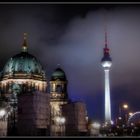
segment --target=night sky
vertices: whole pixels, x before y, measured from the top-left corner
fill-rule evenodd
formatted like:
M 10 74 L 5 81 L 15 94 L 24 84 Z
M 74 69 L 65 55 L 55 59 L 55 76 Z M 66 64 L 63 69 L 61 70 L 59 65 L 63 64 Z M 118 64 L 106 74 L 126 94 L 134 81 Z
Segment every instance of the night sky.
M 80 100 L 85 102 L 86 104 L 89 117 L 95 120 L 104 120 L 104 72 L 100 62 L 103 55 L 104 39 L 104 28 L 106 22 L 108 35 L 108 44 L 113 62 L 110 72 L 111 99 L 112 107 L 112 115 L 113 119 L 118 113 L 119 104 L 124 102 L 128 103 L 130 107 L 130 111 L 140 111 L 140 102 L 139 104 L 140 96 L 140 5 L 119 5 L 83 4 L 33 4 L 10 4 L 8 5 L 0 4 L 0 71 L 9 58 L 21 51 L 21 47 L 23 40 L 23 33 L 28 32 L 28 38 L 29 52 L 35 56 L 36 56 L 43 66 L 47 76 L 47 81 L 49 81 L 52 73 L 59 63 L 65 72 L 68 80 L 68 93 L 70 98 L 74 101 Z

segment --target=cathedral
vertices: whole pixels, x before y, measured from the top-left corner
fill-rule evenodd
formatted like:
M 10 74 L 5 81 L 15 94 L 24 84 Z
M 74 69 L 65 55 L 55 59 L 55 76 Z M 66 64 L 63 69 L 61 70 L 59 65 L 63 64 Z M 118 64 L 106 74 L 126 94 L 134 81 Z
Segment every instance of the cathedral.
M 6 64 L 1 72 L 0 79 L 0 136 L 75 136 L 88 135 L 88 123 L 86 107 L 85 103 L 79 101 L 73 102 L 68 95 L 67 87 L 68 81 L 67 77 L 63 69 L 59 67 L 56 68 L 52 74 L 48 83 L 47 82 L 47 77 L 43 68 L 41 64 L 38 59 L 29 53 L 28 48 L 27 40 L 27 36 L 25 33 L 24 36 L 23 43 L 21 47 L 21 52 L 17 54 L 10 58 Z M 48 93 L 48 86 L 51 89 Z

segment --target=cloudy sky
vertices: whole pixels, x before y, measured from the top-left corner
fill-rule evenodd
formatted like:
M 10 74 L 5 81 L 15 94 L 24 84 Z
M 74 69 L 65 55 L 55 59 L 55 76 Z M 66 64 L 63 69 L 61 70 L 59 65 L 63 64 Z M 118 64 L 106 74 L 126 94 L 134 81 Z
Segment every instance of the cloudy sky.
M 86 104 L 89 116 L 95 120 L 104 120 L 104 72 L 101 66 L 100 62 L 103 55 L 104 39 L 104 29 L 106 24 L 108 36 L 108 46 L 110 49 L 111 55 L 113 62 L 110 72 L 111 97 L 112 109 L 112 119 L 116 116 L 118 112 L 119 104 L 125 102 L 130 105 L 130 111 L 136 111 L 140 110 L 140 106 L 139 102 L 140 96 L 140 5 L 110 5 L 92 4 L 88 5 L 84 4 L 34 4 L 16 4 L 18 5 L 10 4 L 0 4 L 0 68 L 1 70 L 9 58 L 20 52 L 23 39 L 23 33 L 27 31 L 28 35 L 29 52 L 38 58 L 46 72 L 48 82 L 51 75 L 58 63 L 65 72 L 68 80 L 68 93 L 70 98 L 75 101 L 77 100 L 84 101 Z

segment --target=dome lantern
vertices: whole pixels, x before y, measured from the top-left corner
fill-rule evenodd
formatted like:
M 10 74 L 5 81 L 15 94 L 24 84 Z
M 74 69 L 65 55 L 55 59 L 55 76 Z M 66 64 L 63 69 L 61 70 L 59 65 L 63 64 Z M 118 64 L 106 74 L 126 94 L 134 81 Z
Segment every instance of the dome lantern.
M 22 52 L 27 52 L 28 51 L 27 42 L 27 33 L 24 33 L 24 39 L 22 47 Z

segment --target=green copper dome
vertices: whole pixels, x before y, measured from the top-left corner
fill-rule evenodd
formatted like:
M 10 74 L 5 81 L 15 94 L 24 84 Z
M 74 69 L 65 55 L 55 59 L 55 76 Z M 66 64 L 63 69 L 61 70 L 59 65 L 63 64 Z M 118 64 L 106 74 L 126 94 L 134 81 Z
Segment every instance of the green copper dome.
M 28 53 L 28 49 L 26 39 L 26 37 L 24 37 L 24 41 L 22 47 L 22 52 L 16 55 L 9 59 L 5 66 L 4 67 L 2 74 L 2 78 L 6 76 L 7 78 L 7 75 L 13 75 L 12 78 L 19 78 L 17 79 L 21 78 L 21 77 L 18 77 L 19 74 L 23 74 L 22 75 L 22 80 L 25 76 L 26 79 L 26 75 L 37 76 L 42 79 L 45 79 L 45 72 L 43 70 L 41 65 L 37 59 L 32 55 Z M 32 79 L 34 79 L 33 77 Z
M 65 72 L 60 68 L 57 68 L 53 73 L 51 79 L 52 80 L 66 80 Z
M 4 68 L 3 73 L 4 74 L 15 73 L 19 72 L 24 73 L 41 74 L 42 72 L 42 68 L 40 64 L 36 58 L 30 54 L 26 52 L 21 52 L 21 53 L 14 56 L 7 62 Z

